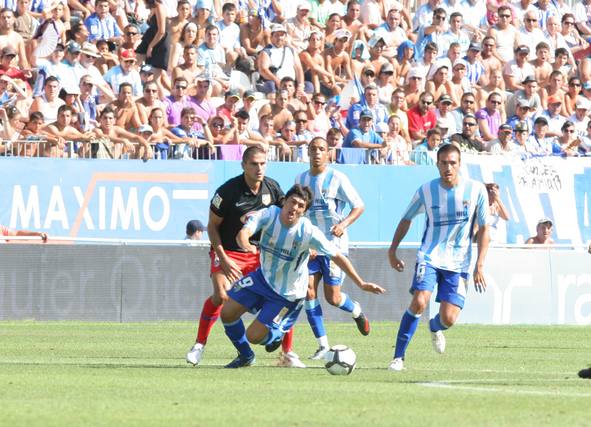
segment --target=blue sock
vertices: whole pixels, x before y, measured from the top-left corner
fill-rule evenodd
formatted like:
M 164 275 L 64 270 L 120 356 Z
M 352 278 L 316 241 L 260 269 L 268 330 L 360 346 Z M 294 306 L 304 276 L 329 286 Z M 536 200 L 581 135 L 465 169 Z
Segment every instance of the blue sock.
M 339 304 L 339 308 L 344 311 L 352 313 L 355 307 L 355 304 L 353 300 L 346 293 L 342 292 L 341 291 L 342 300 L 341 298 L 341 303 Z
M 394 358 L 404 358 L 406 350 L 418 326 L 421 315 L 412 313 L 408 308 L 402 318 L 400 324 L 397 336 L 395 349 Z
M 323 315 L 322 308 L 317 298 L 312 300 L 306 300 L 304 304 L 307 318 L 315 337 L 319 338 L 326 335 L 323 319 Z
M 446 326 L 441 322 L 440 315 L 438 314 L 432 319 L 431 319 L 429 323 L 431 332 L 435 332 L 448 329 L 448 326 Z
M 271 343 L 277 340 L 277 339 L 281 339 L 284 334 L 285 333 L 278 328 L 274 327 L 273 327 L 271 328 L 270 328 L 267 334 L 264 339 L 260 342 L 258 344 L 262 345 L 266 345 Z
M 238 320 L 232 323 L 225 323 L 223 324 L 226 334 L 240 354 L 245 357 L 251 357 L 254 353 L 251 348 L 246 337 L 246 333 L 244 325 L 242 319 L 238 319 Z

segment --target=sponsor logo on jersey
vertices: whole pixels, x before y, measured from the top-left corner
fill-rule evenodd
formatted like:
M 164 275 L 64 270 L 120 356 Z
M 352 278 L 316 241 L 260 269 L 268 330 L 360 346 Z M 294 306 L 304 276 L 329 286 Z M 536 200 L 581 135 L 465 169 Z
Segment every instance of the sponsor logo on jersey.
M 271 195 L 269 194 L 263 194 L 262 197 L 262 203 L 266 206 L 270 205 L 271 203 Z
M 212 200 L 212 205 L 219 209 L 223 200 L 221 196 L 217 193 L 216 193 Z

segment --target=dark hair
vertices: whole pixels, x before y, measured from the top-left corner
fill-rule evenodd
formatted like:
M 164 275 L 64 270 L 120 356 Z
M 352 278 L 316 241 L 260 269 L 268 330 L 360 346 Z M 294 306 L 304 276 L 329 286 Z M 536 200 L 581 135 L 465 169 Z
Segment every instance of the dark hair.
M 100 119 L 101 118 L 107 114 L 112 113 L 110 114 L 115 114 L 115 112 L 110 106 L 106 106 L 102 111 L 100 115 Z
M 319 136 L 315 137 L 310 141 L 310 142 L 308 146 L 308 150 L 310 149 L 311 145 L 317 141 L 318 141 L 322 142 L 328 149 L 328 144 L 327 140 L 323 137 Z
M 44 85 L 46 85 L 51 82 L 58 82 L 59 84 L 59 79 L 57 77 L 53 76 L 49 76 L 45 81 Z
M 122 93 L 122 89 L 126 88 L 127 87 L 133 90 L 133 88 L 132 84 L 127 82 L 124 82 L 120 84 L 118 94 Z
M 461 159 L 461 152 L 459 148 L 455 145 L 451 144 L 446 144 L 442 146 L 441 147 L 437 153 L 437 161 L 439 161 L 441 157 L 442 156 L 449 153 L 453 153 L 454 152 L 458 154 L 458 157 L 460 161 Z
M 258 146 L 249 146 L 244 152 L 242 158 L 242 162 L 245 163 L 257 154 L 264 154 L 266 157 L 266 152 L 262 147 Z
M 30 113 L 29 120 L 29 122 L 32 122 L 34 120 L 40 120 L 44 121 L 44 115 L 39 111 L 35 112 Z
M 217 30 L 219 35 L 219 29 L 216 25 L 212 24 L 208 24 L 205 29 L 205 33 L 210 32 L 214 30 Z
M 288 191 L 285 195 L 284 201 L 285 199 L 286 201 L 289 197 L 294 196 L 303 199 L 306 204 L 305 212 L 308 210 L 312 203 L 313 197 L 312 192 L 309 187 L 300 185 L 301 184 L 294 184 Z
M 438 52 L 438 45 L 433 42 L 428 42 L 425 46 L 425 51 L 430 50 L 437 52 Z
M 557 48 L 555 51 L 555 56 L 561 55 L 565 55 L 567 56 L 569 55 L 569 51 L 565 48 Z
M 573 122 L 569 120 L 566 120 L 562 126 L 561 129 L 562 133 L 563 132 L 568 128 L 570 127 L 574 127 L 575 126 Z
M 74 112 L 74 108 L 69 105 L 64 104 L 59 107 L 57 112 L 58 114 L 58 115 L 64 111 L 68 111 L 73 114 Z
M 186 107 L 182 109 L 180 115 L 181 118 L 189 114 L 196 114 L 196 112 L 194 108 L 192 107 Z
M 246 120 L 250 119 L 250 115 L 246 110 L 242 109 L 241 109 L 235 113 L 234 116 L 235 117 L 241 119 Z
M 450 22 L 453 18 L 458 17 L 458 16 L 463 18 L 463 15 L 459 12 L 453 12 L 450 16 Z
M 550 49 L 550 45 L 549 47 L 548 43 L 542 41 L 537 44 L 535 50 L 537 51 L 541 49 Z
M 428 130 L 426 136 L 428 140 L 432 135 L 437 135 L 441 137 L 442 137 L 442 133 L 440 129 L 438 128 L 433 128 Z
M 222 13 L 224 13 L 230 11 L 235 11 L 236 9 L 236 8 L 235 4 L 231 3 L 227 2 L 229 3 L 225 3 L 222 8 Z

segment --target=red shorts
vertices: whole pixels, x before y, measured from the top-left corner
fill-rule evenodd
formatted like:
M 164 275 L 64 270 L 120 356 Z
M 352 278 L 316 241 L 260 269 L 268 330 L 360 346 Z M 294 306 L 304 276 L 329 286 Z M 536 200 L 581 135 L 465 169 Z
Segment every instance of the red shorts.
M 260 266 L 259 257 L 259 253 L 255 254 L 235 251 L 227 250 L 225 252 L 227 256 L 233 260 L 238 266 L 242 272 L 243 275 L 245 275 L 256 270 Z M 210 250 L 211 267 L 210 272 L 211 274 L 222 271 L 221 264 L 217 255 L 214 250 Z

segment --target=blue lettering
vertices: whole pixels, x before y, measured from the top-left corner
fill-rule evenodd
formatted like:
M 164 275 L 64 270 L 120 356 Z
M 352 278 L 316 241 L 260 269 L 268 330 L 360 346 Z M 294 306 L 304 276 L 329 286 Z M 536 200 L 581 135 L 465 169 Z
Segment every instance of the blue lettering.
M 591 239 L 591 225 L 589 222 L 591 218 L 591 168 L 585 168 L 583 174 L 574 174 L 574 189 L 575 203 L 579 229 L 581 236 L 581 240 L 585 243 Z
M 507 243 L 518 243 L 517 239 L 518 235 L 522 237 L 521 243 L 531 236 L 528 228 L 524 213 L 519 200 L 513 178 L 511 166 L 503 165 L 501 172 L 494 172 L 494 181 L 499 185 L 500 189 L 501 199 L 511 214 L 511 218 L 507 223 Z

